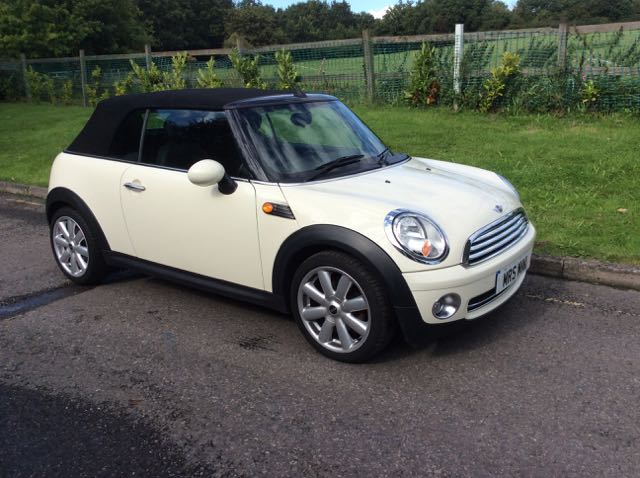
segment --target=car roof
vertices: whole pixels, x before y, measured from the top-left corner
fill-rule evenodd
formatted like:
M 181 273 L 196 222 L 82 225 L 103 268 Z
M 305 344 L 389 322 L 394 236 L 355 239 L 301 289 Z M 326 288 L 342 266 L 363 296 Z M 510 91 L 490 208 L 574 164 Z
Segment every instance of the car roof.
M 172 90 L 149 93 L 132 94 L 113 97 L 100 102 L 83 129 L 65 151 L 88 155 L 106 157 L 114 135 L 122 122 L 132 111 L 154 108 L 165 109 L 184 109 L 217 110 L 248 107 L 253 106 L 285 103 L 335 100 L 336 98 L 327 95 L 295 93 L 279 90 L 265 90 L 249 88 L 216 88 L 212 89 L 194 89 Z

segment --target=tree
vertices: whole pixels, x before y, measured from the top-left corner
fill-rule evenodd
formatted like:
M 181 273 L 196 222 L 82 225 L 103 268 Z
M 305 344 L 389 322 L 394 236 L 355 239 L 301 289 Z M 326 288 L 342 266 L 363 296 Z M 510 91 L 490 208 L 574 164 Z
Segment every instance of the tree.
M 401 2 L 390 8 L 377 25 L 376 30 L 379 34 L 394 35 L 407 35 L 437 33 L 448 33 L 452 32 L 456 23 L 464 23 L 466 31 L 490 30 L 501 29 L 507 26 L 511 20 L 511 12 L 504 3 L 494 0 L 425 0 L 417 3 Z
M 17 56 L 21 51 L 32 57 L 77 55 L 78 49 L 83 48 L 90 54 L 125 52 L 135 49 L 139 51 L 148 39 L 147 31 L 140 17 L 140 12 L 133 0 L 2 0 L 0 4 L 0 56 Z
M 377 34 L 397 36 L 398 35 L 410 35 L 417 34 L 419 20 L 416 11 L 416 7 L 411 1 L 405 2 L 401 0 L 399 3 L 389 8 L 383 18 L 376 23 L 375 30 Z
M 203 48 L 214 48 L 222 46 L 225 36 L 225 20 L 234 9 L 233 0 L 137 0 L 138 5 L 153 34 L 153 47 L 162 50 L 198 49 Z
M 79 47 L 83 48 L 88 54 L 102 54 L 118 52 L 140 51 L 151 38 L 141 17 L 141 13 L 134 0 L 66 0 L 62 2 L 58 0 L 46 0 L 56 4 L 64 4 L 73 17 L 82 25 L 84 35 L 80 42 Z
M 639 13 L 636 2 L 634 6 L 634 0 L 586 0 L 578 2 L 573 0 L 519 0 L 514 9 L 513 16 L 513 25 L 517 27 L 526 26 L 552 26 L 562 22 L 573 24 L 583 24 L 612 22 L 636 19 Z
M 259 1 L 253 0 L 243 0 L 231 11 L 227 17 L 225 25 L 225 32 L 228 37 L 235 34 L 247 41 L 250 45 L 257 46 L 282 43 L 286 43 L 287 38 L 280 28 L 279 29 L 277 12 L 274 7 L 267 5 L 262 5 Z
M 64 56 L 79 45 L 80 41 L 85 34 L 77 18 L 72 17 L 69 11 L 62 5 L 48 5 L 42 1 L 24 0 L 3 0 L 0 4 L 0 57 L 17 57 L 22 51 L 30 57 L 53 56 Z
M 279 13 L 279 17 L 281 28 L 292 42 L 320 41 L 324 40 L 360 37 L 363 29 L 372 27 L 375 21 L 372 15 L 365 13 L 354 13 L 347 1 L 334 1 L 330 3 L 318 0 L 307 0 L 309 1 L 294 4 Z

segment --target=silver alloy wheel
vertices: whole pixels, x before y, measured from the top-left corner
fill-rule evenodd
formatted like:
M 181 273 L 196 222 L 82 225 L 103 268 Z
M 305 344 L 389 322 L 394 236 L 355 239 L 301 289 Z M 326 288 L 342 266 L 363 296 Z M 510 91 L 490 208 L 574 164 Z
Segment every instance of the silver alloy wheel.
M 332 352 L 343 353 L 349 353 L 356 350 L 364 344 L 370 331 L 371 319 L 368 301 L 360 285 L 350 276 L 345 272 L 333 267 L 318 267 L 306 274 L 299 284 L 297 300 L 299 313 L 306 329 L 313 338 L 321 345 Z
M 87 270 L 89 262 L 89 253 L 87 241 L 84 233 L 81 228 L 75 220 L 67 216 L 61 216 L 56 221 L 53 228 L 52 235 L 53 244 L 56 257 L 62 268 L 69 274 L 75 277 L 79 277 L 85 274 Z

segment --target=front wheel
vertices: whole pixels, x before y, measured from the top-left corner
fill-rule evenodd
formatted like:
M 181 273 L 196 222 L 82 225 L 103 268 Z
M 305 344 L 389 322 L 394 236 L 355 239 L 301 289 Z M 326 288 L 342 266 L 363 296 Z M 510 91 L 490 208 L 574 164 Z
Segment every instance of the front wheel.
M 368 360 L 385 348 L 393 337 L 394 325 L 393 314 L 383 285 L 376 275 L 355 258 L 339 251 L 323 251 L 310 257 L 301 264 L 294 276 L 292 290 L 292 311 L 306 339 L 322 354 L 336 360 L 348 362 L 360 362 Z

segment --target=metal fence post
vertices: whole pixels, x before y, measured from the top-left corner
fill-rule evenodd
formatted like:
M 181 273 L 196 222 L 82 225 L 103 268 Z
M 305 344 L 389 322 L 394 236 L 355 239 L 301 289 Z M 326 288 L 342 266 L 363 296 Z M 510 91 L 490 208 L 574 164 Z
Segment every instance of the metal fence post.
M 82 96 L 83 102 L 83 106 L 86 107 L 87 105 L 87 81 L 86 66 L 85 53 L 83 49 L 80 49 L 79 52 L 80 71 L 81 85 Z
M 461 70 L 464 51 L 464 24 L 455 24 L 454 47 L 453 78 L 454 86 L 453 84 L 454 91 L 458 96 L 461 92 Z M 454 101 L 454 109 L 458 110 L 457 98 Z
M 150 45 L 146 44 L 145 45 L 145 57 L 146 67 L 148 71 L 151 67 L 152 62 L 151 49 Z
M 363 52 L 364 60 L 365 78 L 367 90 L 367 97 L 370 102 L 373 102 L 375 98 L 375 77 L 374 62 L 373 47 L 369 30 L 367 29 L 362 31 Z
M 23 53 L 20 54 L 21 66 L 22 74 L 26 98 L 30 101 L 32 99 L 29 84 L 27 78 L 27 70 L 26 55 Z
M 559 25 L 558 32 L 558 66 L 563 69 L 566 65 L 567 53 L 567 32 L 568 34 L 567 24 L 563 23 Z

